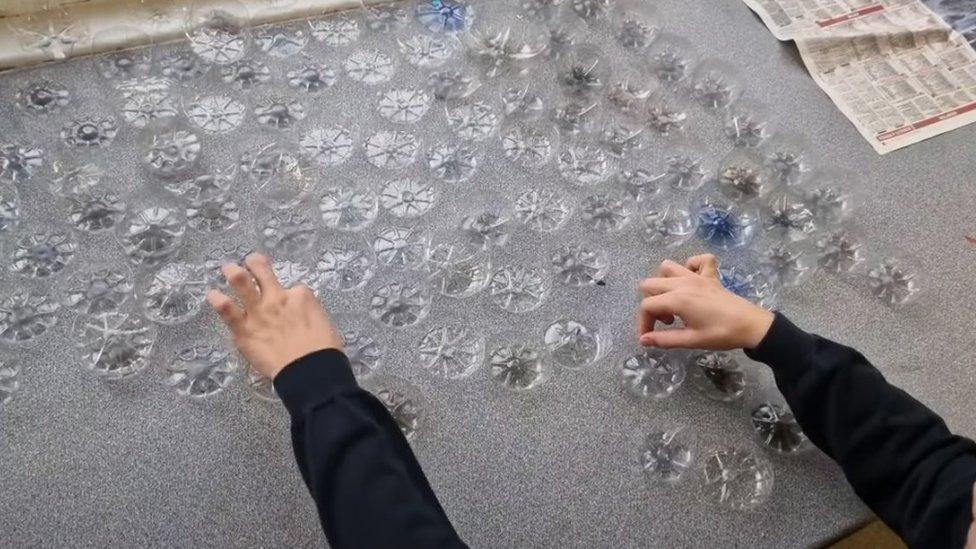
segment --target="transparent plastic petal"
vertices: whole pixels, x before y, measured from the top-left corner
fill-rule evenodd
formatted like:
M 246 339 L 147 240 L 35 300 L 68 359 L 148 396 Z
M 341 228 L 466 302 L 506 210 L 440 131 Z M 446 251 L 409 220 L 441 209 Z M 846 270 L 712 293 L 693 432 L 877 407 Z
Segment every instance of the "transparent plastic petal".
M 622 197 L 612 193 L 597 193 L 583 198 L 580 205 L 580 213 L 584 226 L 597 231 L 606 233 L 622 231 L 629 223 L 632 213 L 628 205 Z
M 349 360 L 352 371 L 357 380 L 369 379 L 381 365 L 386 350 L 368 334 L 362 331 L 354 330 L 346 330 L 342 332 L 343 342 L 343 350 Z
M 694 212 L 697 236 L 708 245 L 720 250 L 740 248 L 750 243 L 755 237 L 759 223 L 759 217 L 754 208 L 737 204 L 717 197 L 705 197 L 698 202 Z
M 44 150 L 30 145 L 15 143 L 0 144 L 0 181 L 9 181 L 16 182 L 29 180 L 44 164 Z
M 485 347 L 483 335 L 462 326 L 440 326 L 430 330 L 419 340 L 418 349 L 421 366 L 435 376 L 450 379 L 460 379 L 469 376 L 480 367 L 484 359 Z
M 184 125 L 172 122 L 168 119 L 163 119 L 147 125 L 142 131 L 140 138 L 141 146 L 141 159 L 148 170 L 159 177 L 170 177 L 182 175 L 195 166 L 201 155 L 202 145 L 197 134 Z
M 10 233 L 18 226 L 21 218 L 21 214 L 19 193 L 14 185 L 6 183 L 0 183 L 0 237 Z
M 146 208 L 127 212 L 124 218 L 116 226 L 116 238 L 126 254 L 135 264 L 156 265 L 173 256 L 182 247 L 185 230 L 185 223 L 182 217 L 175 209 L 165 206 L 151 206 Z
M 920 290 L 917 273 L 902 262 L 893 258 L 884 258 L 869 265 L 865 274 L 871 294 L 885 304 L 895 306 L 904 305 L 912 301 Z
M 185 323 L 195 317 L 202 309 L 210 281 L 207 270 L 201 265 L 181 262 L 167 264 L 156 272 L 141 284 L 139 302 L 148 320 L 161 324 L 172 325 Z
M 427 316 L 430 306 L 430 298 L 424 290 L 408 284 L 392 283 L 376 289 L 370 300 L 369 313 L 373 318 L 393 328 L 402 328 L 416 324 Z
M 225 65 L 241 60 L 248 52 L 250 37 L 246 22 L 247 16 L 246 10 L 238 4 L 228 4 L 228 9 L 212 8 L 201 5 L 201 7 L 191 7 L 187 15 L 186 32 L 191 50 L 202 60 L 209 64 Z
M 18 91 L 16 101 L 18 105 L 29 113 L 45 115 L 59 112 L 71 102 L 71 94 L 69 90 L 57 83 L 50 81 L 37 81 L 29 83 Z
M 812 252 L 808 249 L 789 244 L 775 243 L 764 249 L 759 254 L 758 261 L 759 267 L 766 276 L 779 286 L 786 287 L 798 286 L 807 280 L 817 269 L 816 260 Z
M 288 129 L 293 127 L 306 116 L 305 107 L 300 101 L 282 96 L 269 96 L 254 106 L 253 113 L 258 123 L 275 129 Z
M 355 144 L 354 130 L 338 125 L 327 127 L 315 127 L 304 134 L 298 142 L 302 153 L 320 166 L 331 167 L 341 165 L 353 155 Z
M 479 157 L 473 148 L 465 145 L 450 143 L 441 143 L 434 146 L 428 151 L 426 159 L 428 167 L 434 177 L 447 183 L 454 184 L 466 182 L 474 176 L 479 166 Z
M 441 244 L 430 247 L 424 266 L 427 272 L 427 279 L 433 290 L 448 297 L 459 298 L 469 297 L 479 292 L 485 288 L 491 275 L 490 262 L 487 254 L 480 250 L 474 250 L 463 245 L 445 244 Z
M 68 278 L 63 290 L 65 307 L 82 314 L 95 315 L 118 312 L 131 300 L 134 285 L 131 273 L 125 268 L 106 268 L 96 267 L 77 272 Z
M 741 99 L 730 106 L 725 112 L 723 118 L 723 130 L 725 135 L 734 146 L 738 147 L 755 148 L 761 146 L 774 132 L 774 123 L 767 107 L 759 102 Z
M 329 88 L 333 86 L 338 78 L 335 70 L 325 65 L 314 63 L 310 63 L 287 72 L 286 77 L 289 86 L 294 89 L 309 93 L 316 93 Z
M 603 352 L 603 343 L 599 334 L 587 326 L 575 320 L 559 320 L 549 325 L 544 333 L 544 342 L 549 355 L 554 362 L 564 368 L 572 370 L 583 368 L 596 362 Z
M 773 177 L 776 182 L 787 185 L 795 185 L 804 181 L 812 169 L 813 160 L 810 154 L 811 146 L 805 137 L 794 133 L 778 133 L 769 139 L 762 148 L 767 168 L 771 171 Z
M 319 209 L 323 223 L 326 227 L 341 231 L 353 232 L 361 230 L 373 223 L 378 213 L 378 198 L 372 191 L 349 185 L 351 186 L 338 186 L 326 192 L 319 201 Z
M 747 386 L 746 374 L 737 360 L 730 353 L 715 351 L 697 351 L 689 357 L 689 368 L 692 381 L 697 390 L 710 399 L 727 402 L 741 398 Z
M 389 227 L 379 231 L 373 240 L 372 245 L 373 251 L 379 263 L 400 270 L 416 269 L 422 265 L 426 258 L 429 236 L 420 228 Z
M 411 441 L 416 437 L 423 424 L 425 407 L 420 391 L 403 380 L 392 378 L 385 378 L 377 380 L 371 380 L 368 389 L 385 407 L 407 440 Z
M 380 205 L 393 216 L 400 218 L 414 218 L 422 216 L 430 211 L 436 203 L 439 197 L 438 191 L 431 185 L 409 178 L 402 178 L 387 181 L 382 188 L 379 197 Z
M 512 228 L 509 218 L 490 212 L 483 212 L 483 213 L 462 219 L 460 227 L 463 234 L 472 246 L 485 250 L 503 247 L 508 242 Z
M 260 50 L 270 56 L 278 58 L 288 58 L 300 54 L 307 44 L 309 36 L 305 29 L 292 25 L 275 25 L 262 26 L 255 34 L 254 40 Z
M 766 276 L 762 270 L 750 268 L 743 265 L 725 264 L 719 270 L 719 280 L 726 289 L 733 293 L 767 309 L 772 308 L 776 300 L 776 288 L 774 282 Z
M 462 103 L 447 110 L 447 124 L 459 138 L 471 141 L 484 141 L 493 135 L 499 126 L 501 118 L 493 106 L 485 102 Z
M 525 344 L 512 344 L 494 349 L 488 356 L 488 366 L 491 379 L 500 386 L 513 391 L 526 391 L 537 387 L 545 378 L 545 367 L 540 350 Z
M 742 84 L 738 69 L 729 63 L 722 60 L 712 59 L 706 59 L 697 65 L 691 77 L 691 95 L 700 104 L 709 109 L 724 109 L 736 101 L 742 93 Z
M 455 0 L 420 0 L 417 2 L 416 15 L 418 20 L 424 27 L 433 32 L 444 33 L 456 33 L 461 32 L 469 28 L 475 16 L 475 10 L 471 5 Z
M 423 89 L 397 88 L 380 93 L 377 108 L 380 115 L 386 119 L 399 124 L 413 124 L 422 119 L 429 109 L 432 101 L 432 97 Z
M 374 85 L 389 81 L 392 77 L 396 69 L 393 59 L 381 52 L 370 50 L 358 50 L 347 57 L 344 63 L 344 69 L 347 75 L 351 80 L 368 85 Z
M 845 230 L 841 229 L 821 236 L 816 240 L 815 246 L 817 255 L 817 263 L 820 269 L 826 272 L 837 274 L 847 273 L 860 264 L 865 260 L 864 253 L 861 242 L 853 235 Z
M 539 269 L 511 266 L 504 266 L 493 273 L 489 282 L 489 293 L 492 303 L 507 311 L 518 314 L 525 313 L 538 309 L 546 299 L 551 289 L 551 277 L 545 272 Z
M 561 176 L 568 182 L 581 186 L 593 186 L 607 181 L 614 172 L 614 164 L 603 148 L 586 141 L 580 141 L 565 145 L 557 158 L 557 167 Z
M 670 203 L 663 201 L 656 201 L 650 205 L 649 209 L 645 210 L 641 218 L 642 220 L 641 234 L 649 243 L 669 247 L 680 245 L 688 240 L 696 232 L 696 218 L 687 208 L 678 203 Z
M 733 447 L 727 447 L 710 451 L 703 456 L 701 462 L 701 494 L 706 501 L 724 506 L 739 511 L 751 510 L 765 503 L 773 490 L 774 476 L 772 466 L 765 458 L 748 451 Z
M 248 90 L 267 82 L 271 79 L 271 72 L 267 65 L 255 59 L 243 59 L 234 63 L 220 67 L 220 77 L 222 81 L 237 90 Z
M 743 202 L 756 199 L 764 195 L 771 189 L 773 182 L 768 171 L 763 164 L 763 156 L 757 152 L 746 149 L 736 149 L 721 161 L 716 180 L 719 190 L 733 200 Z
M 318 257 L 316 268 L 317 287 L 321 290 L 351 291 L 360 288 L 372 278 L 375 266 L 373 254 L 365 246 L 357 245 L 339 245 L 324 251 Z
M 651 480 L 656 482 L 675 483 L 681 480 L 692 465 L 694 456 L 690 445 L 685 439 L 680 430 L 673 430 L 649 433 L 640 449 L 639 462 L 644 475 Z
M 0 300 L 0 341 L 9 344 L 25 343 L 43 335 L 57 324 L 60 305 L 53 296 L 24 289 L 15 289 Z
M 196 127 L 209 134 L 225 134 L 238 128 L 243 122 L 246 117 L 244 103 L 223 94 L 199 97 L 185 107 L 185 113 L 188 120 Z
M 763 201 L 762 215 L 763 225 L 766 235 L 775 241 L 788 242 L 797 242 L 805 239 L 819 229 L 814 213 L 799 194 L 788 191 L 775 191 Z
M 17 361 L 6 359 L 0 359 L 0 407 L 8 404 L 16 395 L 20 391 L 21 383 L 19 379 L 20 373 L 20 367 Z
M 213 63 L 197 56 L 194 52 L 189 49 L 178 49 L 162 56 L 159 61 L 162 75 L 167 78 L 180 83 L 187 83 L 199 79 L 205 75 L 211 70 Z
M 649 70 L 663 83 L 674 84 L 684 81 L 691 73 L 698 61 L 698 57 L 694 47 L 688 39 L 668 32 L 662 32 L 648 50 L 647 61 Z
M 418 34 L 403 38 L 399 38 L 397 42 L 400 53 L 409 64 L 421 68 L 434 68 L 442 66 L 455 55 L 455 47 L 452 41 L 422 34 Z
M 554 130 L 546 125 L 540 124 L 515 124 L 502 129 L 500 136 L 501 144 L 504 155 L 510 161 L 521 167 L 533 170 L 537 170 L 548 164 L 558 144 L 558 137 Z
M 60 135 L 63 143 L 69 147 L 82 148 L 107 147 L 112 143 L 118 132 L 118 125 L 114 117 L 92 117 L 74 120 L 62 128 Z
M 751 413 L 751 424 L 761 443 L 768 448 L 778 453 L 791 454 L 799 452 L 809 448 L 810 444 L 789 407 L 769 402 L 765 402 L 758 405 Z
M 262 248 L 286 256 L 293 256 L 308 251 L 315 243 L 319 224 L 313 216 L 299 209 L 300 210 L 290 210 L 276 211 L 265 219 L 259 231 L 259 237 Z
M 604 251 L 592 249 L 577 245 L 568 245 L 558 248 L 550 257 L 550 261 L 556 280 L 565 285 L 576 286 L 603 285 L 609 266 L 607 255 Z
M 143 128 L 152 121 L 175 117 L 178 113 L 175 104 L 169 93 L 163 92 L 144 92 L 130 94 L 121 105 L 120 110 L 123 120 L 137 128 Z M 197 121 L 198 115 L 194 116 L 188 107 L 186 116 L 199 127 Z
M 167 365 L 165 382 L 179 394 L 194 399 L 199 399 L 211 397 L 222 392 L 229 387 L 237 376 L 240 369 L 239 361 L 234 353 L 213 344 L 202 344 L 180 349 Z
M 561 196 L 551 191 L 541 190 L 530 190 L 518 196 L 515 202 L 515 218 L 533 230 L 546 233 L 552 232 L 560 228 L 568 218 L 572 211 L 566 200 Z
M 684 366 L 675 356 L 664 351 L 656 349 L 648 349 L 629 357 L 623 362 L 620 372 L 620 380 L 623 387 L 629 394 L 641 399 L 661 400 L 668 397 L 683 384 L 686 374 Z
M 350 17 L 342 16 L 329 16 L 308 21 L 312 37 L 317 41 L 334 48 L 347 46 L 357 41 L 360 36 L 360 26 L 358 20 Z
M 614 35 L 618 43 L 627 50 L 635 52 L 642 52 L 648 49 L 657 37 L 660 31 L 660 26 L 653 8 L 650 3 L 639 0 L 619 0 L 614 3 L 611 17 Z
M 589 45 L 580 45 L 571 49 L 560 60 L 556 68 L 557 74 L 557 82 L 567 95 L 579 97 L 595 97 L 602 93 L 610 84 L 610 64 L 604 53 Z
M 154 326 L 139 316 L 124 312 L 112 312 L 98 315 L 82 315 L 77 317 L 71 329 L 72 340 L 79 349 L 84 366 L 103 379 L 114 381 L 129 378 L 143 371 L 148 365 L 156 342 L 157 332 Z
M 413 134 L 402 131 L 380 131 L 367 138 L 364 145 L 367 161 L 378 168 L 397 170 L 407 167 L 414 163 L 420 146 L 417 137 Z
M 25 234 L 15 241 L 10 257 L 9 270 L 27 278 L 47 278 L 60 272 L 73 261 L 78 250 L 78 242 L 69 231 L 54 228 L 50 229 L 42 228 L 36 232 Z

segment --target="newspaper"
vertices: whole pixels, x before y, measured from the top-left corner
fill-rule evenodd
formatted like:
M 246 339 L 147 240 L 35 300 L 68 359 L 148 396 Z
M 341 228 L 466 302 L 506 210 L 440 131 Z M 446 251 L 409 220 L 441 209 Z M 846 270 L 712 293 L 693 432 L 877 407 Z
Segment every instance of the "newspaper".
M 779 40 L 795 40 L 802 59 L 814 79 L 879 154 L 890 152 L 976 121 L 976 0 L 928 0 L 941 16 L 920 0 L 744 0 Z

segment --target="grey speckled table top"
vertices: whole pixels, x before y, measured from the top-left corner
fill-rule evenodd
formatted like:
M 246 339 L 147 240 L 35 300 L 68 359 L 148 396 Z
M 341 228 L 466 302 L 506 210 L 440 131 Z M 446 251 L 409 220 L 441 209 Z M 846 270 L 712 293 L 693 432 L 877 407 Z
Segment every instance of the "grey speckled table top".
M 613 367 L 629 350 L 618 347 L 596 368 L 547 383 L 530 395 L 506 395 L 480 375 L 464 383 L 438 382 L 419 374 L 412 379 L 428 394 L 428 421 L 414 446 L 434 488 L 463 538 L 473 546 L 794 547 L 821 544 L 865 521 L 867 514 L 830 460 L 815 451 L 793 459 L 772 458 L 776 471 L 775 493 L 766 505 L 751 513 L 731 513 L 702 504 L 686 484 L 669 490 L 645 485 L 634 460 L 643 433 L 654 426 L 686 425 L 701 445 L 750 439 L 743 407 L 706 402 L 686 389 L 670 400 L 647 406 L 626 399 L 615 386 Z M 126 384 L 104 384 L 75 363 L 63 326 L 42 345 L 31 348 L 21 394 L 0 415 L 0 546 L 138 546 L 203 547 L 316 546 L 324 543 L 314 509 L 294 465 L 284 408 L 255 403 L 240 386 L 212 401 L 195 404 L 160 386 L 158 373 Z M 895 312 L 839 280 L 823 276 L 784 297 L 783 307 L 798 324 L 861 349 L 893 381 L 939 412 L 960 434 L 976 435 L 975 377 L 976 351 L 976 248 L 963 238 L 976 230 L 976 125 L 964 128 L 883 157 L 876 155 L 807 75 L 791 44 L 778 43 L 743 3 L 737 0 L 689 0 L 656 3 L 669 30 L 697 38 L 696 45 L 704 54 L 732 59 L 741 67 L 752 95 L 771 105 L 783 127 L 799 128 L 810 136 L 822 161 L 854 169 L 864 177 L 855 221 L 872 248 L 895 250 L 923 265 L 925 293 L 913 308 Z M 627 311 L 640 268 L 614 272 L 607 288 L 555 297 L 559 306 L 573 308 L 608 331 L 629 334 L 631 318 L 602 317 L 598 310 Z M 165 332 L 159 345 L 170 349 L 182 338 L 199 337 L 195 325 Z M 477 321 L 441 302 L 431 316 Z M 0 104 L 0 131 L 30 136 L 31 127 L 2 123 L 6 107 Z M 28 197 L 34 215 L 54 214 L 40 193 Z M 520 325 L 496 330 L 497 337 L 519 337 Z M 12 92 L 0 78 L 1 101 L 8 102 Z M 87 78 L 76 68 L 55 67 L 79 78 Z M 664 259 L 656 252 L 644 265 Z

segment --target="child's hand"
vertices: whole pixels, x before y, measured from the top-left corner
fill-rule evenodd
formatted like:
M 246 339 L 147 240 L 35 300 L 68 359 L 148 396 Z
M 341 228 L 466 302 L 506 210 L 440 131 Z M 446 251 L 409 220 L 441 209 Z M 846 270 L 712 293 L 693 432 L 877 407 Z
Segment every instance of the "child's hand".
M 302 284 L 288 290 L 283 288 L 273 271 L 268 258 L 260 254 L 250 254 L 244 261 L 246 268 L 233 264 L 224 265 L 221 270 L 244 307 L 239 306 L 226 295 L 216 290 L 209 291 L 207 299 L 231 331 L 236 347 L 258 372 L 272 380 L 288 364 L 312 352 L 330 348 L 341 349 L 343 344 L 340 334 L 322 305 L 310 289 Z
M 758 345 L 770 328 L 774 317 L 772 313 L 730 292 L 723 287 L 718 276 L 718 262 L 713 255 L 699 255 L 689 259 L 685 267 L 668 260 L 661 264 L 657 277 L 642 280 L 638 287 L 643 296 L 640 306 L 638 324 L 638 337 L 641 345 L 665 348 L 696 348 L 714 350 L 725 350 L 737 348 L 751 349 Z M 684 324 L 683 329 L 655 330 L 656 321 L 671 325 L 678 316 Z

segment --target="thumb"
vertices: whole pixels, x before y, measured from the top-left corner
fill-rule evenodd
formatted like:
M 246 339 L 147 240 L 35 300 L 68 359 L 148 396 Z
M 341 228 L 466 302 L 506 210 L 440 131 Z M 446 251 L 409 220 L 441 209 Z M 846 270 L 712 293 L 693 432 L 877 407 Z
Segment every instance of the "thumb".
M 698 336 L 694 330 L 687 328 L 680 329 L 658 330 L 643 334 L 640 339 L 640 344 L 649 347 L 655 347 L 664 349 L 681 348 L 693 348 L 697 346 L 696 343 Z

